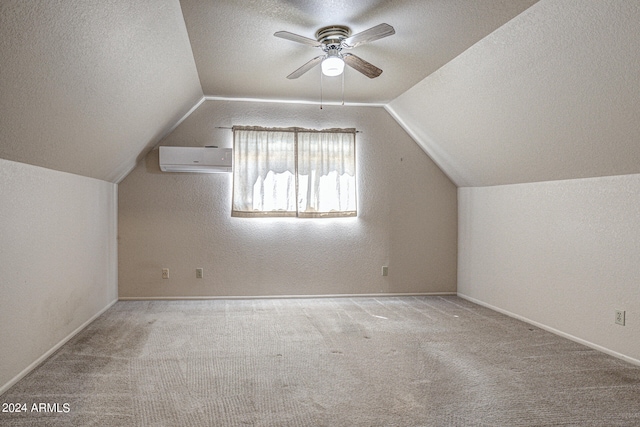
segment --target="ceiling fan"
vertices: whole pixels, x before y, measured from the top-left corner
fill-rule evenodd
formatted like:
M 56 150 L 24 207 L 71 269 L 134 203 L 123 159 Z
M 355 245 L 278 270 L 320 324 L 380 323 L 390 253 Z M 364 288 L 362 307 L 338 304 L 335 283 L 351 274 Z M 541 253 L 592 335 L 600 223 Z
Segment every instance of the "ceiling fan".
M 327 76 L 337 76 L 343 73 L 345 63 L 370 78 L 376 78 L 382 73 L 381 69 L 355 55 L 342 51 L 395 34 L 394 27 L 385 23 L 383 23 L 351 36 L 351 31 L 347 26 L 334 25 L 321 28 L 315 33 L 316 40 L 286 31 L 277 31 L 274 36 L 314 47 L 320 47 L 324 53 L 312 59 L 287 76 L 288 79 L 296 79 L 317 65 L 321 64 L 323 74 Z

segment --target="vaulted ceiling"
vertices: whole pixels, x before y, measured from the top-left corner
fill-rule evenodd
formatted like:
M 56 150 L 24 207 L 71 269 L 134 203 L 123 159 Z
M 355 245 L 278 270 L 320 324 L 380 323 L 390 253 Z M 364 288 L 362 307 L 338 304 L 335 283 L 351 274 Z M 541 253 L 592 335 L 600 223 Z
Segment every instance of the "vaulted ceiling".
M 314 39 L 316 30 L 327 25 L 347 25 L 355 34 L 381 23 L 388 23 L 394 27 L 396 34 L 358 47 L 350 51 L 382 69 L 383 73 L 375 79 L 370 79 L 348 67 L 344 74 L 345 102 L 386 103 L 392 100 L 454 58 L 481 39 L 537 1 L 535 0 L 491 0 L 487 1 L 449 0 L 430 1 L 418 0 L 347 0 L 331 1 L 297 0 L 263 0 L 248 2 L 233 0 L 180 0 L 204 94 L 213 96 L 316 101 L 320 99 L 320 74 L 319 66 L 295 80 L 287 80 L 286 76 L 308 61 L 321 53 L 319 49 L 274 37 L 275 32 L 283 30 Z M 323 99 L 331 101 L 341 100 L 342 78 L 323 78 Z
M 640 173 L 640 138 L 639 35 L 640 1 L 588 0 L 577 2 L 562 0 L 329 0 L 258 0 L 247 2 L 227 0 L 3 0 L 0 4 L 0 157 L 118 183 L 153 146 L 206 98 L 245 99 L 317 102 L 320 98 L 320 71 L 317 67 L 294 81 L 285 76 L 319 53 L 311 47 L 274 37 L 273 32 L 284 30 L 313 38 L 316 30 L 326 25 L 348 25 L 354 34 L 384 22 L 393 26 L 397 34 L 356 48 L 352 52 L 385 70 L 380 77 L 372 80 L 347 67 L 344 77 L 344 102 L 383 105 L 459 186 L 489 185 L 633 173 Z M 323 101 L 341 101 L 342 78 L 323 78 Z
M 600 0 L 573 1 L 565 0 L 542 0 L 485 38 L 390 103 L 387 107 L 458 186 L 482 186 L 630 174 L 640 174 L 640 1 Z
M 1 0 L 0 6 L 0 157 L 7 159 L 116 182 L 131 170 L 142 153 L 151 148 L 203 95 L 178 0 L 72 0 Z

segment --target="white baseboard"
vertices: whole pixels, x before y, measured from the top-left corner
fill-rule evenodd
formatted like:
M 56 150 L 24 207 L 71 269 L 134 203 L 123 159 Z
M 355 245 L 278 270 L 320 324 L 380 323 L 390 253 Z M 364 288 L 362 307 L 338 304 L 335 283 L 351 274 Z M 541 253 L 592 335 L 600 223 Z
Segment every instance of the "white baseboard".
M 365 294 L 333 294 L 311 295 L 270 295 L 248 296 L 164 296 L 142 297 L 119 297 L 119 300 L 124 301 L 153 300 L 223 300 L 252 299 L 293 299 L 316 298 L 337 298 L 378 297 L 396 297 L 419 296 L 455 296 L 457 292 L 435 292 L 433 293 L 387 293 Z
M 623 360 L 632 364 L 640 366 L 640 360 L 630 357 L 599 345 L 564 332 L 541 323 L 516 314 L 492 305 L 485 302 L 460 293 L 456 294 L 462 298 L 469 301 L 505 315 L 520 320 L 557 335 L 610 355 Z
M 49 350 L 24 369 L 21 372 L 8 382 L 0 387 L 0 395 L 1 395 L 23 378 L 43 362 L 56 351 L 87 326 L 117 302 L 119 300 L 115 299 L 99 312 L 81 325 L 55 345 Z

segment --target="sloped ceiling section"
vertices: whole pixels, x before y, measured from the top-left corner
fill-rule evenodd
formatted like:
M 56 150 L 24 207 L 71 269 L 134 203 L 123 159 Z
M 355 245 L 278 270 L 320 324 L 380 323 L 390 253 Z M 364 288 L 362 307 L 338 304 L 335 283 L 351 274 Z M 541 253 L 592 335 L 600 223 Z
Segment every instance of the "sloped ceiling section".
M 321 72 L 319 65 L 293 81 L 285 77 L 313 58 L 322 54 L 321 50 L 272 36 L 283 29 L 312 39 L 319 28 L 331 25 L 346 25 L 356 34 L 381 23 L 388 23 L 396 29 L 394 35 L 362 45 L 350 51 L 384 70 L 378 78 L 370 79 L 347 66 L 344 75 L 344 100 L 348 103 L 385 103 L 395 98 L 537 1 L 533 0 L 336 0 L 328 1 L 306 0 L 260 0 L 250 1 L 224 0 L 180 0 L 204 92 L 206 96 L 287 100 L 320 101 Z M 342 98 L 342 77 L 324 78 L 322 84 L 324 101 L 339 102 Z
M 81 1 L 53 0 L 41 1 L 3 0 L 0 4 L 0 157 L 7 159 L 110 181 L 117 182 L 133 168 L 138 158 L 154 145 L 171 127 L 201 99 L 203 95 L 178 0 L 85 0 Z
M 640 2 L 612 0 L 569 1 L 563 0 L 542 0 L 482 40 L 455 59 L 388 104 L 388 110 L 422 146 L 458 186 L 482 186 L 640 173 L 640 25 Z

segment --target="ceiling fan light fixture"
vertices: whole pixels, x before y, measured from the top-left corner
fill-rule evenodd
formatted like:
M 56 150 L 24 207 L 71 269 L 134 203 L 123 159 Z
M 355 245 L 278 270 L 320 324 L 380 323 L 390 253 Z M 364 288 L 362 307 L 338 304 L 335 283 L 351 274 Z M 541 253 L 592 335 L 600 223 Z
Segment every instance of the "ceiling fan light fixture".
M 343 73 L 345 64 L 343 59 L 338 51 L 331 50 L 327 53 L 327 57 L 321 62 L 322 73 L 326 76 L 332 77 L 341 75 Z

